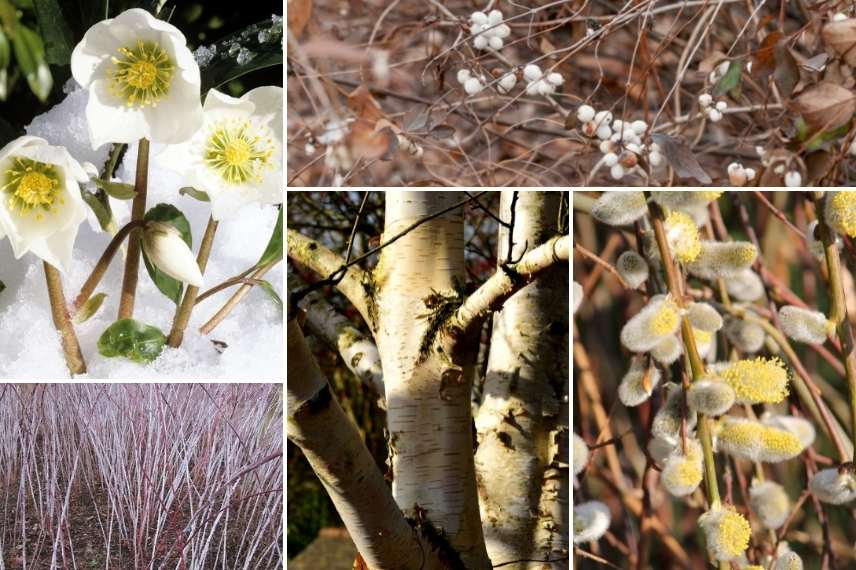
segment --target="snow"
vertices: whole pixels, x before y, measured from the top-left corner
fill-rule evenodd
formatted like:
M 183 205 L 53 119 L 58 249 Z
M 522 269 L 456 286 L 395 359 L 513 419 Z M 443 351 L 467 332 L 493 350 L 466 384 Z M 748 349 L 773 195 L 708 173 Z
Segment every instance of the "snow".
M 96 315 L 76 328 L 89 371 L 75 379 L 158 380 L 204 379 L 241 380 L 280 380 L 284 374 L 282 311 L 263 291 L 255 287 L 207 338 L 197 331 L 226 301 L 237 288 L 231 288 L 202 301 L 194 311 L 181 348 L 165 348 L 159 359 L 146 366 L 119 358 L 105 358 L 97 352 L 97 338 L 116 318 L 124 257 L 120 251 L 96 291 L 109 294 Z M 7 240 L 0 240 L 0 280 L 8 286 L 0 295 L 0 379 L 59 379 L 69 377 L 58 338 L 52 322 L 41 261 L 31 253 L 16 261 Z M 275 226 L 278 211 L 272 206 L 250 205 L 220 223 L 205 276 L 204 290 L 246 270 L 259 259 Z M 78 89 L 50 111 L 34 119 L 27 132 L 47 139 L 52 145 L 64 145 L 77 160 L 91 162 L 100 169 L 106 161 L 109 145 L 93 150 L 90 145 L 84 115 L 87 93 Z M 175 205 L 186 215 L 192 227 L 195 251 L 205 229 L 209 214 L 209 204 L 177 193 L 185 183 L 178 174 L 159 168 L 154 158 L 163 148 L 153 143 L 150 156 L 148 207 L 164 201 Z M 111 236 L 97 230 L 97 224 L 82 224 L 77 238 L 71 270 L 63 279 L 67 301 L 72 302 Z M 141 261 L 134 318 L 169 332 L 175 309 L 173 302 L 161 294 L 150 279 Z M 114 177 L 133 184 L 137 148 L 131 144 Z M 129 202 L 112 201 L 119 227 L 129 220 Z M 283 276 L 280 264 L 265 276 L 281 296 Z M 222 341 L 228 346 L 220 354 L 211 341 Z

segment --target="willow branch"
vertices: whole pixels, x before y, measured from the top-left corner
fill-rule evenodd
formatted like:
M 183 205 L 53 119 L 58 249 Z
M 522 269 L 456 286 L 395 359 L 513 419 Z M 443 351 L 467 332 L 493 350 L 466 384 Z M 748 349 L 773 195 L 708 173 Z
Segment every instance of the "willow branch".
M 849 390 L 849 397 L 851 420 L 851 434 L 852 442 L 856 447 L 856 346 L 854 342 L 852 329 L 848 316 L 842 277 L 842 271 L 838 248 L 833 230 L 826 223 L 824 214 L 826 199 L 818 199 L 818 228 L 823 247 L 827 267 L 829 292 L 832 302 L 829 318 L 836 326 L 837 335 L 841 341 L 841 356 L 845 369 Z M 844 461 L 852 458 L 841 458 Z

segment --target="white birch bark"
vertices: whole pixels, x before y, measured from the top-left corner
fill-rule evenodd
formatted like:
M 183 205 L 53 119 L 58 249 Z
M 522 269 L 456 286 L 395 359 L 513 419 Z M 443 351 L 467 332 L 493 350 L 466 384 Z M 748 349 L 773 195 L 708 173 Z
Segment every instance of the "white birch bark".
M 468 570 L 480 570 L 492 568 L 485 550 L 478 509 L 472 452 L 469 375 L 436 348 L 437 344 L 428 337 L 433 309 L 425 305 L 436 294 L 453 296 L 464 279 L 464 238 L 462 209 L 457 209 L 424 223 L 382 250 L 380 261 L 374 273 L 374 287 L 377 297 L 377 318 L 376 339 L 381 357 L 388 411 L 389 442 L 393 469 L 393 495 L 400 508 L 413 518 L 423 508 L 428 520 L 444 532 Z M 461 193 L 430 191 L 390 192 L 386 194 L 385 238 L 393 236 L 414 222 L 436 213 L 460 201 Z
M 364 445 L 354 424 L 348 419 L 331 393 L 327 382 L 314 360 L 296 321 L 290 318 L 287 327 L 287 356 L 288 360 L 287 407 L 288 420 L 287 431 L 289 439 L 299 446 L 327 491 L 359 551 L 372 570 L 411 570 L 420 568 L 435 570 L 444 568 L 431 547 L 420 540 L 399 509 L 372 457 Z
M 288 257 L 308 267 L 323 278 L 327 278 L 341 268 L 344 261 L 341 257 L 322 245 L 294 230 L 287 229 L 287 253 Z M 371 330 L 374 326 L 374 320 L 372 299 L 367 290 L 368 282 L 368 275 L 362 270 L 355 266 L 351 266 L 344 273 L 337 285 L 338 290 L 353 304 L 368 325 Z
M 378 393 L 382 401 L 384 395 L 384 390 L 380 357 L 378 350 L 372 339 L 366 337 L 351 321 L 341 314 L 317 292 L 311 292 L 300 301 L 300 306 L 306 313 L 306 324 L 310 332 L 337 349 L 345 365 L 358 379 Z M 289 289 L 298 289 L 301 285 L 300 280 L 289 272 Z
M 494 316 L 490 351 L 482 404 L 476 422 L 479 443 L 476 458 L 481 510 L 488 553 L 494 565 L 504 564 L 509 569 L 557 569 L 569 567 L 567 537 L 569 532 L 567 447 L 568 331 L 568 265 L 558 263 L 508 298 Z M 560 195 L 556 192 L 519 192 L 516 206 L 512 258 L 519 259 L 526 249 L 533 250 L 556 235 Z M 504 191 L 501 199 L 500 218 L 510 220 L 513 191 Z M 508 260 L 508 229 L 501 228 L 499 236 L 499 263 Z

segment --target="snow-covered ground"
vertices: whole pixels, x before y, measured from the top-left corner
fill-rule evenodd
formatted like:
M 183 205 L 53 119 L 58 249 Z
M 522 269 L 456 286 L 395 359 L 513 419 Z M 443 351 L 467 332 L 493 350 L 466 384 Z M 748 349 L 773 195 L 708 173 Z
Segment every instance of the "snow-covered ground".
M 284 374 L 282 311 L 265 293 L 256 287 L 208 337 L 201 336 L 196 329 L 213 315 L 236 289 L 232 288 L 208 298 L 195 308 L 181 348 L 166 348 L 156 361 L 146 366 L 118 358 L 105 358 L 97 352 L 97 338 L 116 319 L 124 256 L 119 253 L 96 291 L 109 294 L 96 316 L 76 327 L 89 372 L 80 378 L 125 380 L 130 379 L 281 380 Z M 68 373 L 52 321 L 41 260 L 30 253 L 15 261 L 9 242 L 0 238 L 0 279 L 7 287 L 0 295 L 0 379 L 67 379 Z M 250 205 L 219 225 L 206 273 L 204 290 L 248 269 L 258 260 L 269 239 L 278 215 L 275 207 Z M 64 145 L 78 161 L 88 161 L 101 168 L 107 157 L 109 144 L 94 152 L 89 143 L 84 115 L 87 93 L 77 89 L 51 111 L 35 119 L 27 131 L 56 145 Z M 195 252 L 210 214 L 208 204 L 177 193 L 184 184 L 180 176 L 158 166 L 156 158 L 162 147 L 151 145 L 148 197 L 149 208 L 162 201 L 179 207 L 191 223 Z M 67 301 L 73 300 L 111 237 L 92 228 L 99 228 L 93 216 L 90 224 L 82 224 L 75 244 L 73 265 L 63 280 Z M 168 334 L 176 306 L 157 290 L 141 262 L 134 318 L 157 327 Z M 124 182 L 133 183 L 137 149 L 132 144 L 115 175 Z M 130 202 L 111 201 L 119 227 L 129 219 Z M 279 294 L 283 293 L 281 264 L 265 276 Z M 220 355 L 211 340 L 223 341 L 228 346 Z

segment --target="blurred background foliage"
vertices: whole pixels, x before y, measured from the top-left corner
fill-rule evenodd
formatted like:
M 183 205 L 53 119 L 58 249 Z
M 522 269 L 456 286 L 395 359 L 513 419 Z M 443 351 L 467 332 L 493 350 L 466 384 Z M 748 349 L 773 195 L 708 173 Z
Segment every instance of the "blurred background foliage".
M 216 53 L 209 53 L 210 63 L 202 67 L 203 91 L 212 86 L 236 97 L 260 85 L 282 85 L 282 25 L 271 20 L 273 14 L 282 15 L 283 3 L 279 0 L 266 0 L 242 3 L 239 10 L 234 3 L 172 0 L 0 0 L 0 146 L 20 135 L 34 117 L 46 111 L 65 97 L 63 88 L 71 78 L 70 59 L 74 48 L 92 24 L 135 7 L 143 8 L 169 21 L 183 32 L 192 51 L 202 46 L 217 45 Z

